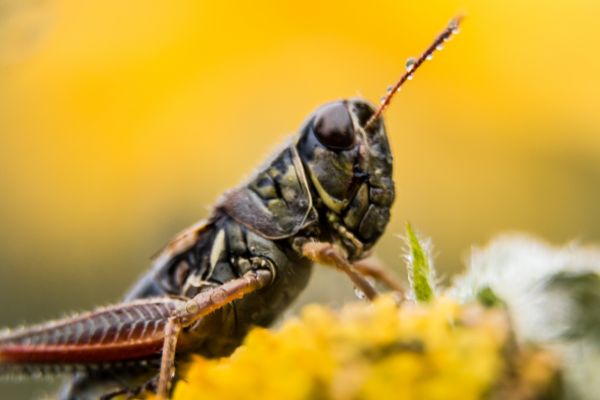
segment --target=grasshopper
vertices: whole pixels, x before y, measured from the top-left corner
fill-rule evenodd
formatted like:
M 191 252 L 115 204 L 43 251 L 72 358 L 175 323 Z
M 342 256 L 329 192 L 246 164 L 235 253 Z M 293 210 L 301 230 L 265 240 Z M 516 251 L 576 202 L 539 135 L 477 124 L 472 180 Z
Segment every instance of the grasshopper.
M 0 334 L 0 374 L 75 373 L 58 395 L 62 399 L 110 398 L 122 394 L 135 396 L 145 389 L 154 389 L 160 398 L 168 397 L 175 374 L 175 357 L 195 353 L 208 357 L 226 357 L 239 345 L 251 327 L 270 325 L 307 285 L 314 263 L 331 266 L 345 273 L 369 300 L 378 295 L 369 277 L 400 293 L 403 287 L 384 269 L 367 258 L 388 223 L 395 193 L 392 171 L 392 156 L 382 116 L 395 94 L 432 53 L 458 29 L 460 19 L 455 17 L 419 58 L 408 60 L 407 70 L 382 100 L 377 109 L 362 99 L 343 100 L 325 104 L 310 115 L 297 134 L 244 184 L 224 194 L 214 207 L 209 217 L 182 232 L 158 255 L 151 270 L 134 286 L 121 303 L 35 326 L 17 329 Z M 135 382 L 133 389 L 126 382 Z

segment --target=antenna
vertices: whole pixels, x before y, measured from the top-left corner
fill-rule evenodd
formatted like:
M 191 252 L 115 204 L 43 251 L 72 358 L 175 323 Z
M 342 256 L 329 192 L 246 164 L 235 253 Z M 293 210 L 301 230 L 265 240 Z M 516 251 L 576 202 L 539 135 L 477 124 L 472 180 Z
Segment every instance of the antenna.
M 430 60 L 435 50 L 441 50 L 443 43 L 449 39 L 454 34 L 458 33 L 458 28 L 464 16 L 460 15 L 451 20 L 446 28 L 438 36 L 426 50 L 421 55 L 418 59 L 410 58 L 407 60 L 406 67 L 406 71 L 398 81 L 393 86 L 389 88 L 386 96 L 382 98 L 380 106 L 367 122 L 364 129 L 367 129 L 378 118 L 379 118 L 389 105 L 395 94 L 400 91 L 401 87 L 407 80 L 411 80 L 414 73 L 424 62 L 426 60 Z

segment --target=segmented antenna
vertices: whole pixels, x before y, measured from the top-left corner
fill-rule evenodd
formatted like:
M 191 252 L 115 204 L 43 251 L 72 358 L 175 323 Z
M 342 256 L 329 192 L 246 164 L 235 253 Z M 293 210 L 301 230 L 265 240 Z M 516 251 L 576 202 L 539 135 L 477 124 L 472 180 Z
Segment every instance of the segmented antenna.
M 399 92 L 402 86 L 407 80 L 411 80 L 414 73 L 423 63 L 426 60 L 430 60 L 435 50 L 441 50 L 443 43 L 449 39 L 452 35 L 457 33 L 460 23 L 464 16 L 457 16 L 451 20 L 447 27 L 438 36 L 428 48 L 421 55 L 418 59 L 410 58 L 407 60 L 406 67 L 406 71 L 398 81 L 393 86 L 388 89 L 386 96 L 382 98 L 380 106 L 366 124 L 364 129 L 367 129 L 385 110 L 390 104 L 392 99 L 397 92 Z

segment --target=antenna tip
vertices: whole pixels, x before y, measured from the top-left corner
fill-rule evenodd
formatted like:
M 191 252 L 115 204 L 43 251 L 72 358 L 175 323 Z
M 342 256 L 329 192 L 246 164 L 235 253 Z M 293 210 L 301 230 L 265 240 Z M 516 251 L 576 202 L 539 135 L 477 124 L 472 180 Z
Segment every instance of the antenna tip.
M 461 13 L 461 14 L 456 15 L 455 17 L 450 20 L 448 27 L 450 30 L 454 31 L 458 29 L 460 24 L 465 17 L 465 15 Z
M 451 19 L 448 25 L 427 49 L 418 59 L 409 58 L 406 64 L 406 72 L 392 87 L 388 88 L 387 94 L 382 98 L 381 103 L 374 114 L 366 123 L 365 128 L 368 128 L 376 119 L 380 117 L 391 101 L 391 100 L 405 82 L 412 79 L 414 71 L 426 60 L 430 60 L 434 51 L 443 49 L 443 43 L 449 39 L 453 34 L 457 34 L 461 22 L 464 18 L 464 14 L 459 14 Z

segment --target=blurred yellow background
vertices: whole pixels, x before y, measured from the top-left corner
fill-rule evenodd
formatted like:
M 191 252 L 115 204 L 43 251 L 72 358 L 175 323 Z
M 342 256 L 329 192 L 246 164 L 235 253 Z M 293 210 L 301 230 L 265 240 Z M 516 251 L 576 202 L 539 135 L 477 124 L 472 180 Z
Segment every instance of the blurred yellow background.
M 551 240 L 600 240 L 600 224 L 597 208 L 600 198 L 600 53 L 600 4 L 591 0 L 520 0 L 487 1 L 465 0 L 414 2 L 392 0 L 280 2 L 276 1 L 214 2 L 193 0 L 153 1 L 0 0 L 0 325 L 30 322 L 117 299 L 149 264 L 148 257 L 180 229 L 207 215 L 208 206 L 226 189 L 238 183 L 321 103 L 360 95 L 375 102 L 403 71 L 406 58 L 419 54 L 458 11 L 467 14 L 461 33 L 417 73 L 385 115 L 394 153 L 398 197 L 389 229 L 378 247 L 382 259 L 400 272 L 402 243 L 398 237 L 407 219 L 434 241 L 439 269 L 446 276 L 461 269 L 471 244 L 483 244 L 496 232 L 517 229 L 537 233 Z M 346 278 L 333 273 L 318 274 L 307 298 L 332 302 L 323 290 Z

